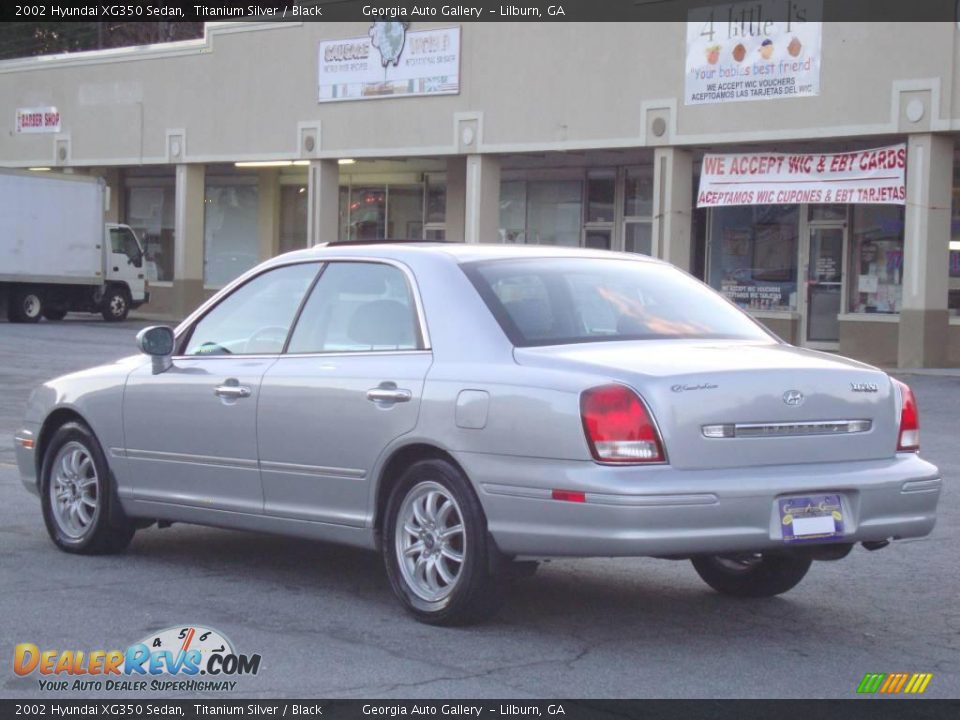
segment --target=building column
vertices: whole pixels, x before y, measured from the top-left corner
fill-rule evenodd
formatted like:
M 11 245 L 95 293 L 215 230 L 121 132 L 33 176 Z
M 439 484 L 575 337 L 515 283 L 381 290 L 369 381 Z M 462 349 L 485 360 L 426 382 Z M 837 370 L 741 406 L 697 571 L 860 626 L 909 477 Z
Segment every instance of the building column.
M 659 249 L 659 257 L 688 272 L 692 270 L 692 257 L 691 246 L 693 175 L 692 153 L 685 149 L 669 147 L 655 148 L 654 160 L 653 237 Z
M 278 169 L 261 169 L 258 174 L 258 219 L 259 259 L 263 261 L 279 254 L 280 189 Z
M 947 359 L 949 266 L 950 221 L 954 142 L 952 138 L 929 134 L 916 134 L 908 138 L 907 159 L 906 200 L 902 289 L 902 304 L 899 324 L 898 367 L 944 367 Z
M 445 235 L 445 240 L 449 242 L 465 242 L 466 182 L 466 158 L 461 156 L 447 158 L 446 182 Z
M 203 300 L 204 258 L 205 166 L 201 164 L 179 164 L 176 168 L 174 235 L 174 272 L 172 313 L 178 318 L 186 318 Z
M 336 160 L 312 160 L 310 164 L 308 174 L 308 197 L 307 242 L 308 247 L 327 242 L 337 242 L 339 229 L 339 167 Z
M 500 181 L 500 164 L 498 158 L 486 155 L 468 155 L 466 162 L 466 171 L 464 237 L 465 243 L 495 243 L 499 241 Z

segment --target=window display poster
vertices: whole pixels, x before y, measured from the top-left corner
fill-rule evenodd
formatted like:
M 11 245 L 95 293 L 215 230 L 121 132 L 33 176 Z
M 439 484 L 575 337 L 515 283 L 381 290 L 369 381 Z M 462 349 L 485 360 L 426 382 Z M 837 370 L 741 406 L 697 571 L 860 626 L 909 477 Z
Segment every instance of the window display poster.
M 690 105 L 817 96 L 820 92 L 821 46 L 823 0 L 754 0 L 745 2 L 691 9 L 688 14 L 686 35 L 685 104 Z
M 792 280 L 795 268 L 796 258 L 796 245 L 792 237 L 785 237 L 780 224 L 770 224 L 756 226 L 756 237 L 753 250 L 754 278 L 774 282 L 787 282 Z

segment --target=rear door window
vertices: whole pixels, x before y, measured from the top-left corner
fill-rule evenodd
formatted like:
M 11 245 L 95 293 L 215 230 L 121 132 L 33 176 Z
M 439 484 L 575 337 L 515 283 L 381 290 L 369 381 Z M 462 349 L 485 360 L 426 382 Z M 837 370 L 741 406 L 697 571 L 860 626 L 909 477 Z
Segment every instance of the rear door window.
M 418 317 L 412 293 L 403 270 L 391 265 L 372 262 L 332 262 L 327 265 L 305 305 L 290 340 L 287 353 L 367 352 L 416 350 L 422 347 Z

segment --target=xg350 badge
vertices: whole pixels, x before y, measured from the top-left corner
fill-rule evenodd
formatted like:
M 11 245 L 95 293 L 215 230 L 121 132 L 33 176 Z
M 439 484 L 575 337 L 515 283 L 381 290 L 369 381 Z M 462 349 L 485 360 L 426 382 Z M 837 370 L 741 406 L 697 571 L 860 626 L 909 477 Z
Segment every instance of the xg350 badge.
M 850 383 L 851 389 L 852 392 L 873 393 L 878 392 L 878 388 L 877 384 L 873 383 Z

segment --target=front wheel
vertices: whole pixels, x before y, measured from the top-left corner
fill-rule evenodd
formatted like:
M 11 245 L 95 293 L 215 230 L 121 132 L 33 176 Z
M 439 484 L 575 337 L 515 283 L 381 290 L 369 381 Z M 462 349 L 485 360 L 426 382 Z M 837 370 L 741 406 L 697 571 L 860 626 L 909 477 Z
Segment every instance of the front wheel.
M 129 312 L 129 307 L 130 303 L 126 290 L 122 288 L 110 287 L 104 294 L 101 307 L 101 314 L 106 321 L 113 322 L 117 322 L 125 320 Z
M 105 457 L 99 443 L 89 428 L 79 422 L 68 422 L 56 431 L 46 447 L 41 474 L 41 492 L 43 516 L 48 533 L 58 548 L 67 552 L 82 554 L 104 554 L 120 552 L 130 543 L 135 531 L 134 525 L 126 520 L 110 519 L 110 476 Z
M 30 323 L 38 322 L 44 311 L 44 300 L 41 291 L 33 288 L 22 288 L 13 292 L 9 300 L 8 313 L 8 318 L 11 322 Z
M 732 596 L 758 598 L 775 596 L 789 591 L 799 583 L 807 573 L 812 563 L 811 559 L 791 554 L 774 554 L 744 553 L 733 555 L 711 556 L 700 556 L 690 559 L 696 571 L 708 585 L 718 592 Z
M 490 556 L 498 551 L 488 543 L 485 518 L 480 504 L 467 480 L 457 468 L 444 460 L 423 460 L 413 464 L 405 471 L 394 488 L 387 503 L 383 539 L 384 560 L 392 588 L 406 609 L 423 622 L 439 625 L 463 625 L 484 619 L 497 611 L 502 599 L 502 579 L 491 569 Z

